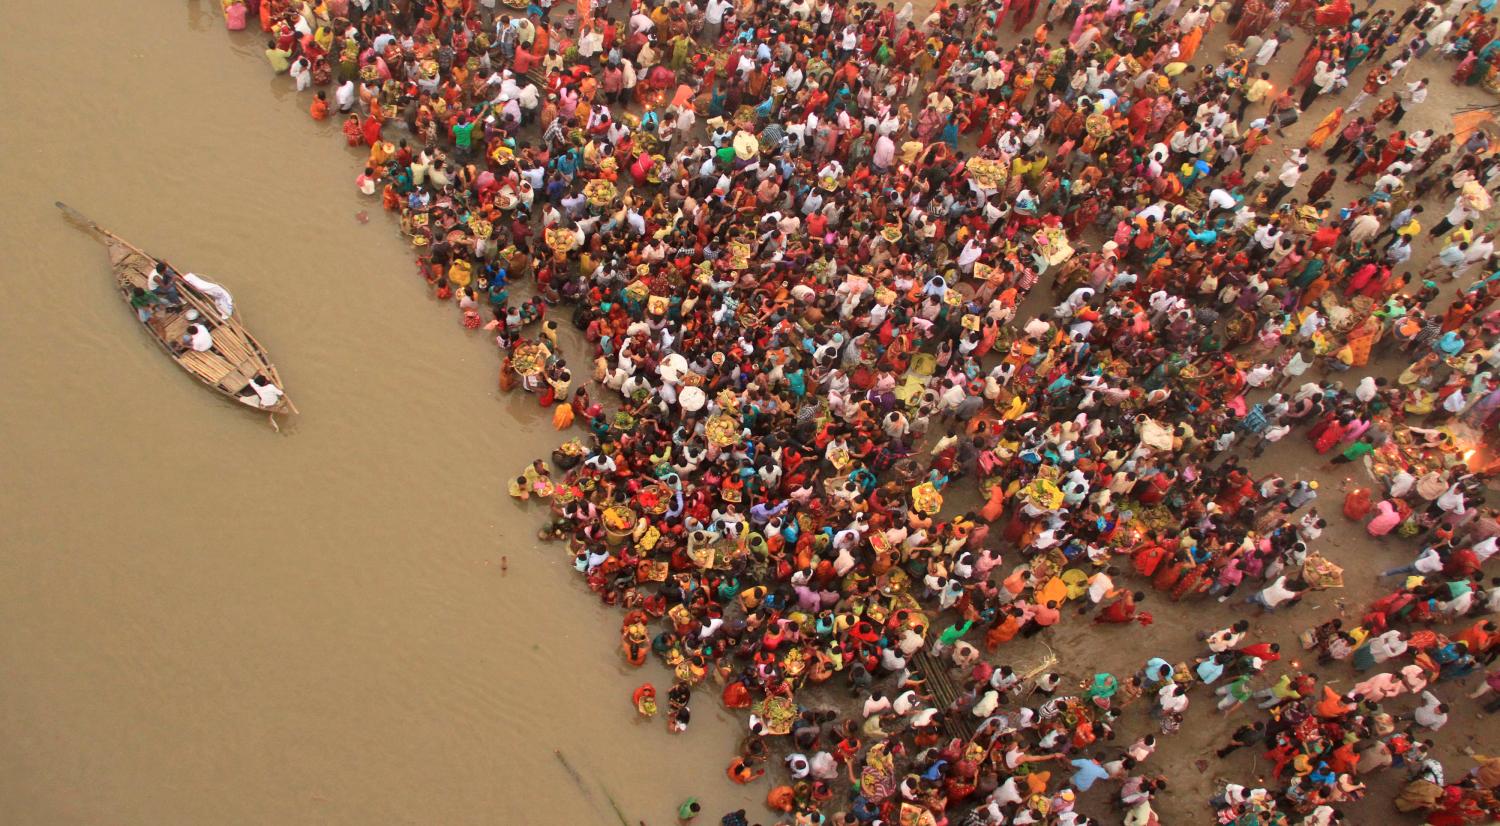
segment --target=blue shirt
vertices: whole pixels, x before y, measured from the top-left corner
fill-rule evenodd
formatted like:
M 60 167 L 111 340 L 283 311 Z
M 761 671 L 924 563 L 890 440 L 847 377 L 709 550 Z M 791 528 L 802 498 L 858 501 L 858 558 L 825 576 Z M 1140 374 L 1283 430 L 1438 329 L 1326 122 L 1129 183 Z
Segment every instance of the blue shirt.
M 1069 762 L 1077 769 L 1070 779 L 1070 784 L 1080 792 L 1086 791 L 1097 781 L 1109 777 L 1107 773 L 1098 762 L 1090 759 L 1075 759 Z
M 1200 680 L 1206 684 L 1210 684 L 1214 682 L 1222 676 L 1224 672 L 1224 666 L 1214 659 L 1207 659 L 1196 667 L 1196 672 Z
M 1160 682 L 1170 678 L 1173 672 L 1173 668 L 1171 664 L 1163 658 L 1158 657 L 1154 657 L 1147 661 L 1144 671 L 1146 679 L 1153 683 Z

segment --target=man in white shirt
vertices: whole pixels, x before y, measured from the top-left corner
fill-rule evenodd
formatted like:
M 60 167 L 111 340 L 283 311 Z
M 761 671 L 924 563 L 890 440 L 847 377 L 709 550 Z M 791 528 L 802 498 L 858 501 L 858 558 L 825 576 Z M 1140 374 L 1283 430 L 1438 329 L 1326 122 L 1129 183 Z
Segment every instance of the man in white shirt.
M 248 388 L 254 395 L 259 406 L 267 409 L 277 407 L 285 393 L 278 387 L 261 376 L 256 376 L 252 380 Z
M 1409 110 L 1425 101 L 1428 94 L 1428 80 L 1424 78 L 1416 82 L 1408 84 L 1397 93 L 1398 103 L 1390 119 L 1391 124 L 1398 124 Z
M 1281 200 L 1295 188 L 1303 174 L 1309 167 L 1307 163 L 1293 158 L 1283 164 L 1277 176 L 1278 183 L 1268 197 L 1267 206 L 1273 208 L 1279 204 Z
M 1208 201 L 1210 208 L 1209 218 L 1213 217 L 1214 212 L 1221 210 L 1232 211 L 1238 209 L 1240 205 L 1240 199 L 1228 190 L 1215 187 L 1209 194 Z
M 1424 690 L 1421 695 L 1424 703 L 1413 710 L 1412 717 L 1417 724 L 1434 731 L 1438 730 L 1444 726 L 1448 719 L 1449 708 L 1430 692 Z
M 335 92 L 335 100 L 338 111 L 342 113 L 348 113 L 353 109 L 356 99 L 356 88 L 353 80 L 346 80 L 344 83 L 338 86 Z
M 1383 571 L 1380 576 L 1384 577 L 1402 574 L 1409 574 L 1426 575 L 1439 572 L 1443 569 L 1443 560 L 1435 547 L 1428 547 L 1422 551 L 1412 563 Z
M 212 337 L 208 328 L 201 324 L 195 323 L 189 325 L 186 329 L 179 344 L 178 352 L 189 350 L 197 352 L 209 351 L 213 345 Z

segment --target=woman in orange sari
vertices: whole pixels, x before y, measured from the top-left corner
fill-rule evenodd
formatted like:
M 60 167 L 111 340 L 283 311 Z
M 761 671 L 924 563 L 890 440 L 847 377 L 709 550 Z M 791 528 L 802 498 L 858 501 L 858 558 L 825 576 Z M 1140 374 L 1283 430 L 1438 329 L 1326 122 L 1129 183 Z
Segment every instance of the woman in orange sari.
M 1318 125 L 1308 138 L 1305 145 L 1309 149 L 1317 150 L 1322 148 L 1326 141 L 1337 133 L 1345 110 L 1341 107 L 1337 107 L 1320 121 Z
M 1371 314 L 1362 322 L 1354 327 L 1347 336 L 1347 343 L 1351 350 L 1353 355 L 1351 366 L 1359 367 L 1367 364 L 1374 344 L 1379 340 L 1382 329 L 1380 320 Z
M 1201 43 L 1206 30 L 1206 25 L 1199 25 L 1184 34 L 1179 41 L 1179 53 L 1177 60 L 1186 63 L 1192 60 Z

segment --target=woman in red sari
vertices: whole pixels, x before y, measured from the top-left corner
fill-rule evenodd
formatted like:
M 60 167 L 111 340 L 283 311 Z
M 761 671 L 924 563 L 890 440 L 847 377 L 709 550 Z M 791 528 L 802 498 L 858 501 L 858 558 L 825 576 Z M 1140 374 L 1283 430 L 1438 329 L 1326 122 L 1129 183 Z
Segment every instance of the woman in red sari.
M 1270 10 L 1262 0 L 1249 0 L 1245 3 L 1242 15 L 1232 32 L 1232 39 L 1241 43 L 1251 35 L 1257 34 L 1265 28 L 1270 18 Z
M 1204 581 L 1207 568 L 1203 565 L 1195 565 L 1185 572 L 1173 587 L 1169 595 L 1170 599 L 1174 602 L 1180 601 L 1182 597 L 1197 591 Z
M 1144 577 L 1152 577 L 1167 555 L 1166 549 L 1156 542 L 1150 540 L 1134 552 L 1132 556 L 1132 564 L 1138 574 Z
M 1348 0 L 1331 0 L 1333 1 L 1319 8 L 1315 14 L 1315 19 L 1318 26 L 1335 29 L 1341 29 L 1347 25 L 1352 16 L 1352 9 Z
M 1162 591 L 1169 591 L 1175 587 L 1179 581 L 1193 566 L 1189 560 L 1163 563 L 1152 578 L 1152 584 L 1155 589 Z
M 1011 0 L 1008 7 L 1014 11 L 1013 27 L 1015 32 L 1021 32 L 1031 20 L 1036 12 L 1037 0 Z
M 1349 425 L 1348 421 L 1340 418 L 1329 423 L 1313 441 L 1314 449 L 1320 454 L 1325 454 L 1342 441 L 1343 436 Z
M 1100 612 L 1095 621 L 1100 623 L 1123 624 L 1136 620 L 1138 603 L 1146 597 L 1142 592 L 1126 592 L 1106 605 Z

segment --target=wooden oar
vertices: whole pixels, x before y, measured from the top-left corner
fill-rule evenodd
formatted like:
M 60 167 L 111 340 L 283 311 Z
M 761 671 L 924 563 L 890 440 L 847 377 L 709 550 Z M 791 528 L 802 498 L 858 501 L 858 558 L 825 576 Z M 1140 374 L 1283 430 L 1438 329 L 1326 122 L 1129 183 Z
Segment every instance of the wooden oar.
M 54 205 L 61 210 L 73 221 L 88 229 L 112 240 L 147 258 L 152 258 L 149 254 L 117 235 L 101 227 L 96 223 L 62 201 L 55 201 Z

